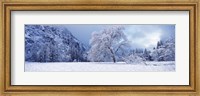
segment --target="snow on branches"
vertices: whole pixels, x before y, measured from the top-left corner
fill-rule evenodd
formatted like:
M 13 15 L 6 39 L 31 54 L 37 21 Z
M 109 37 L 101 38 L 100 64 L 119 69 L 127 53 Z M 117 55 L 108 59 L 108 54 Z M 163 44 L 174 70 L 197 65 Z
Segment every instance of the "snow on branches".
M 164 43 L 159 43 L 158 41 L 157 48 L 154 48 L 151 53 L 151 58 L 152 56 L 153 61 L 175 61 L 175 38 L 173 37 L 168 38 L 166 41 L 162 42 Z
M 109 61 L 116 62 L 118 57 L 119 58 L 120 58 L 119 55 L 115 55 L 121 53 L 121 55 L 123 55 L 126 47 L 129 45 L 126 36 L 123 32 L 124 28 L 123 26 L 114 26 L 110 27 L 101 31 L 102 32 L 94 32 L 92 33 L 92 37 L 90 41 L 91 48 L 90 49 L 88 53 L 88 59 L 91 61 L 96 62 Z
M 124 61 L 128 64 L 146 64 L 145 61 L 145 59 L 144 58 L 139 56 L 140 55 L 134 54 L 132 54 L 130 55 L 125 58 L 124 57 Z

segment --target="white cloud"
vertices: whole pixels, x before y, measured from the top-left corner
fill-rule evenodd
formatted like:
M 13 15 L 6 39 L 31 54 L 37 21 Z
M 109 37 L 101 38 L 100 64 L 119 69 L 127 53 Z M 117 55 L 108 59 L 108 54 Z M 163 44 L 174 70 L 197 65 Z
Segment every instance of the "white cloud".
M 159 27 L 155 26 L 149 26 L 145 25 L 147 26 L 141 25 L 138 26 L 136 25 L 128 27 L 127 26 L 127 30 L 125 30 L 125 35 L 126 33 L 127 37 L 131 42 L 132 47 L 135 48 L 150 48 L 155 47 L 158 41 L 161 40 L 161 36 L 163 32 L 162 31 Z
M 133 48 L 152 48 L 156 46 L 157 42 L 157 41 L 161 40 L 166 39 L 171 35 L 171 36 L 175 35 L 175 25 L 162 25 L 164 24 L 156 25 L 144 25 L 146 24 L 140 25 L 125 25 L 127 24 L 123 25 L 125 27 L 125 31 L 124 32 L 127 36 L 128 39 L 132 42 L 131 44 Z M 66 24 L 65 26 L 71 31 L 73 35 L 83 43 L 89 46 L 89 41 L 91 37 L 91 33 L 95 31 L 100 32 L 100 30 L 101 30 L 110 26 L 114 26 L 113 25 L 99 24 Z

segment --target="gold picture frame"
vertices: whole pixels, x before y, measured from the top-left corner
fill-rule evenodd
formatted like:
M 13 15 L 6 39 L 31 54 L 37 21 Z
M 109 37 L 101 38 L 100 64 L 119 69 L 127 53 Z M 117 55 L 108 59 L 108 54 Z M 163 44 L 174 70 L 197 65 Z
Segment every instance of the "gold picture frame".
M 199 0 L 182 0 L 184 1 L 176 0 L 149 0 L 151 1 L 139 0 L 96 0 L 92 1 L 88 0 L 76 0 L 72 1 L 68 0 L 58 0 L 55 2 L 52 0 L 46 0 L 38 2 L 31 0 L 25 1 L 27 0 L 4 0 L 1 4 L 1 23 L 0 30 L 2 28 L 0 36 L 1 40 L 0 45 L 1 53 L 0 58 L 1 64 L 0 68 L 1 74 L 1 89 L 1 95 L 15 95 L 22 96 L 18 94 L 29 95 L 33 94 L 38 95 L 44 94 L 41 96 L 50 96 L 59 95 L 63 96 L 67 94 L 70 95 L 111 95 L 109 96 L 118 95 L 123 96 L 130 95 L 147 96 L 164 95 L 162 94 L 173 96 L 171 95 L 183 96 L 200 95 L 200 91 L 199 86 L 200 82 L 199 75 L 199 57 L 200 53 L 198 48 L 200 47 L 199 42 L 199 35 L 198 33 L 200 29 L 199 24 L 200 17 L 199 6 L 200 3 Z M 137 85 L 129 86 L 124 85 L 118 86 L 106 85 L 97 86 L 99 85 L 77 86 L 71 86 L 73 85 L 65 86 L 46 86 L 42 85 L 38 86 L 34 85 L 34 86 L 11 85 L 11 26 L 11 11 L 21 11 L 28 10 L 26 11 L 34 10 L 57 11 L 61 10 L 63 11 L 86 10 L 90 10 L 94 11 L 103 10 L 103 11 L 107 10 L 128 11 L 126 10 L 133 11 L 189 11 L 190 41 L 190 66 L 190 76 L 189 85 L 159 85 L 153 86 L 149 85 L 141 86 Z

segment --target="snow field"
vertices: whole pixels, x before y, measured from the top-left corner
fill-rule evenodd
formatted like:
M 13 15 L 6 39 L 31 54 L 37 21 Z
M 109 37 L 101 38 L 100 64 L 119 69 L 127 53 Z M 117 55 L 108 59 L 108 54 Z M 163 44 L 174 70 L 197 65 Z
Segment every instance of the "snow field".
M 174 72 L 175 70 L 175 63 L 174 61 L 158 62 L 153 61 L 151 62 L 146 62 L 146 64 L 127 64 L 124 62 L 119 62 L 115 63 L 109 62 L 66 62 L 68 63 L 64 62 L 43 63 L 35 62 L 25 62 L 25 72 Z

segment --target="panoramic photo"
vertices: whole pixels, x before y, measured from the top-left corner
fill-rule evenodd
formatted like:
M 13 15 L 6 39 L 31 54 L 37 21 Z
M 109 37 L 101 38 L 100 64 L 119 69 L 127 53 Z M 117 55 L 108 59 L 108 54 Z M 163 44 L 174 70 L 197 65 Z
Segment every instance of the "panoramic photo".
M 25 31 L 25 72 L 176 72 L 175 55 L 175 24 L 110 24 L 27 24 L 24 25 Z

